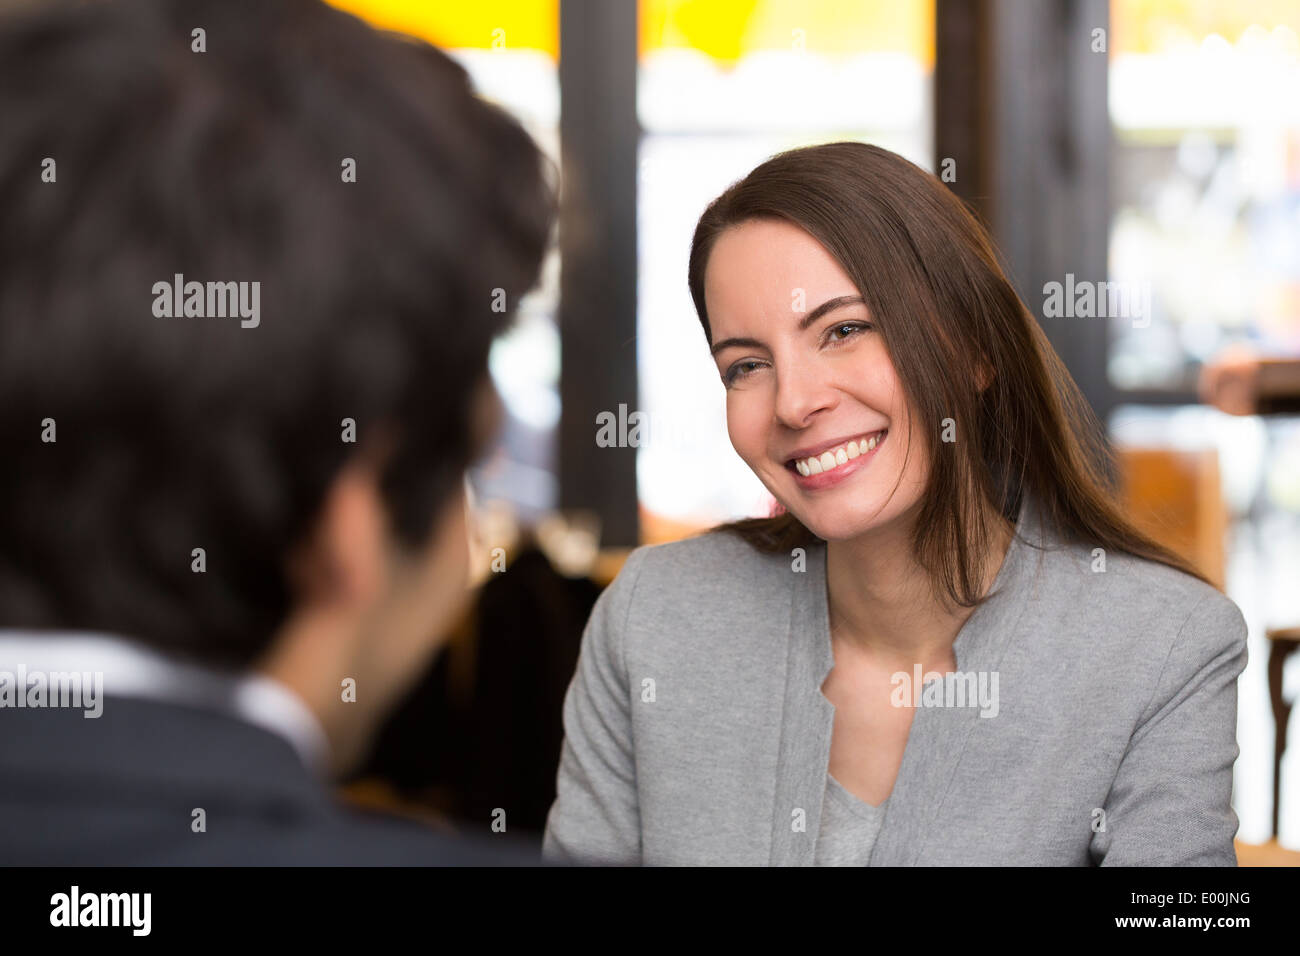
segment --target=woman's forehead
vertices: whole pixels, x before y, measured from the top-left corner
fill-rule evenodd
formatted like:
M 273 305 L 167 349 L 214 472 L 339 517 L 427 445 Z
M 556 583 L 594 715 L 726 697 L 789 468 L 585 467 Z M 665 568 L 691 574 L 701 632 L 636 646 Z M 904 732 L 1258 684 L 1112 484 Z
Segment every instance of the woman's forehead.
M 726 230 L 716 241 L 705 274 L 705 294 L 711 322 L 779 315 L 787 316 L 812 308 L 829 298 L 856 294 L 855 285 L 836 260 L 812 236 L 790 223 L 760 221 L 742 224 Z

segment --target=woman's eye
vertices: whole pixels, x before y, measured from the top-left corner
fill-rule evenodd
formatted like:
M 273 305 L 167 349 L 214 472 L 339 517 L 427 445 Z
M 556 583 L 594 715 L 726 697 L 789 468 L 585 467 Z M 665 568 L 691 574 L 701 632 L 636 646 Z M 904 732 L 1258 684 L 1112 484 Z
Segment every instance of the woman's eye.
M 736 381 L 750 374 L 750 367 L 757 367 L 763 363 L 755 361 L 743 361 L 736 363 L 729 368 L 725 374 L 723 379 L 726 386 L 730 386 Z
M 843 323 L 839 325 L 830 327 L 828 331 L 828 335 L 833 342 L 844 341 L 859 332 L 865 331 L 871 327 L 864 323 L 852 322 L 854 323 Z

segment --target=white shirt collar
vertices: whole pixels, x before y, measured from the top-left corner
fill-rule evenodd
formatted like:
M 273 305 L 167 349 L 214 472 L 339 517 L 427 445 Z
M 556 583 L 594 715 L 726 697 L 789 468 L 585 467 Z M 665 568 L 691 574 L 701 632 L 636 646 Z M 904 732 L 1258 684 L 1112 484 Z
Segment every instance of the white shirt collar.
M 44 632 L 0 629 L 0 668 L 8 669 L 21 663 L 27 671 L 103 673 L 103 696 L 159 700 L 222 712 L 287 738 L 308 768 L 323 777 L 329 774 L 329 745 L 321 724 L 305 703 L 285 685 L 265 675 L 253 672 L 232 674 L 172 659 L 139 643 L 108 634 L 81 632 Z

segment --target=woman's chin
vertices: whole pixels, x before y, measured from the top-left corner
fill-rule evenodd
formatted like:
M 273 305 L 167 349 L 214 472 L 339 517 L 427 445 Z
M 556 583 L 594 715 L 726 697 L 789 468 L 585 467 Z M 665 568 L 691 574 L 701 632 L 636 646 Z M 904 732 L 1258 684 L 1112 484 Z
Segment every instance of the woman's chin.
M 818 514 L 796 515 L 804 526 L 820 539 L 828 541 L 853 539 L 871 530 L 874 522 L 869 514 L 863 514 L 856 512 L 841 514 Z

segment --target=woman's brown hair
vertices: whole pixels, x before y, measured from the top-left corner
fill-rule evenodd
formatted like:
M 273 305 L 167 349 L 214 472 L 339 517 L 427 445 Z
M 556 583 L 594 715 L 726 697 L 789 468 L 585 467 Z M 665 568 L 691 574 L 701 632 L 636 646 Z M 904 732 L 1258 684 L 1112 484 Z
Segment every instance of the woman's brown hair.
M 930 574 L 938 592 L 967 608 L 981 603 L 983 543 L 991 541 L 995 513 L 1014 525 L 1025 493 L 1037 503 L 1043 521 L 1064 539 L 1152 560 L 1205 580 L 1188 562 L 1138 531 L 1117 507 L 1104 469 L 1112 459 L 1098 421 L 1037 323 L 1004 274 L 989 236 L 965 205 L 934 177 L 894 153 L 860 142 L 839 142 L 782 152 L 763 163 L 709 204 L 696 227 L 689 262 L 689 285 L 707 340 L 713 340 L 704 294 L 705 271 L 714 242 L 727 229 L 751 220 L 780 220 L 794 224 L 818 240 L 847 273 L 867 303 L 911 405 L 929 467 L 929 479 L 912 540 L 916 559 Z M 716 529 L 737 533 L 760 551 L 778 553 L 819 540 L 789 512 L 728 523 Z M 949 418 L 956 441 L 936 440 Z

